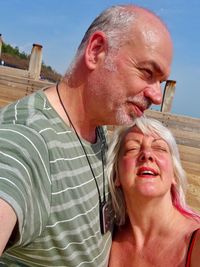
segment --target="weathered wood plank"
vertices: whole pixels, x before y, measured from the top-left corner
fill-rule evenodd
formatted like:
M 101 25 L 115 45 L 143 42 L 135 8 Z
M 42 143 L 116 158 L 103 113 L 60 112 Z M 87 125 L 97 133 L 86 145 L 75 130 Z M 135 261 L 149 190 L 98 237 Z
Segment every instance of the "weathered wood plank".
M 0 66 L 0 75 L 7 75 L 16 76 L 16 77 L 18 76 L 26 78 L 30 78 L 30 74 L 28 70 L 24 70 L 10 67 L 6 66 Z
M 199 118 L 195 118 L 187 116 L 180 115 L 169 113 L 165 113 L 157 111 L 152 110 L 148 110 L 144 113 L 148 116 L 161 120 L 164 124 L 168 126 L 169 124 L 174 126 L 176 128 L 180 124 L 188 130 L 189 130 L 191 125 L 197 129 L 199 129 L 200 131 L 200 125 L 196 122 L 199 122 L 200 119 Z
M 170 112 L 171 110 L 172 105 L 174 97 L 175 91 L 176 81 L 172 80 L 168 80 L 166 83 L 163 94 L 163 97 L 161 107 L 161 112 Z
M 198 148 L 196 148 L 188 146 L 179 145 L 179 149 L 180 155 L 182 161 L 192 162 L 196 164 L 198 164 L 199 168 L 199 174 L 200 172 L 200 149 Z
M 199 175 L 191 174 L 189 174 L 188 177 L 188 187 L 186 197 L 188 205 L 189 205 L 195 210 L 200 212 L 200 179 Z
M 200 167 L 198 163 L 190 162 L 182 160 L 182 163 L 183 167 L 185 170 L 187 174 L 194 174 L 199 176 Z
M 8 105 L 10 103 L 10 99 L 5 99 L 7 98 L 4 99 L 0 97 L 0 107 L 2 107 Z
M 194 118 L 186 116 L 174 115 L 175 114 L 157 112 L 155 111 L 149 110 L 145 112 L 147 116 L 149 116 L 159 120 L 171 130 L 175 137 L 177 141 L 179 148 L 181 160 L 183 167 L 187 173 L 188 181 L 188 188 L 186 198 L 189 205 L 195 210 L 200 212 L 200 118 Z
M 8 84 L 8 85 L 12 83 L 16 84 L 25 85 L 23 84 L 28 85 L 26 84 L 31 85 L 36 87 L 38 86 L 40 87 L 44 85 L 44 84 L 51 85 L 54 83 L 44 80 L 36 80 L 29 78 L 21 77 L 17 77 L 10 75 L 5 74 L 3 75 L 0 74 L 0 83 Z
M 53 83 L 47 81 L 35 80 L 22 77 L 15 77 L 10 75 L 4 74 L 5 75 L 0 75 L 0 99 L 1 99 L 0 103 L 0 107 L 2 107 L 7 104 L 19 99 L 20 98 L 33 92 L 44 87 L 53 85 Z

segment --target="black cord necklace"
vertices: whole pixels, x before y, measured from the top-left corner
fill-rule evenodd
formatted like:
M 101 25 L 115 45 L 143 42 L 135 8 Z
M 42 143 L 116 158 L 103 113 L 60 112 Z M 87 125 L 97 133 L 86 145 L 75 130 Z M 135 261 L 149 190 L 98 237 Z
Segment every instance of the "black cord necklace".
M 100 223 L 101 233 L 104 234 L 109 230 L 111 230 L 113 223 L 114 216 L 113 215 L 113 210 L 112 210 L 110 201 L 106 201 L 105 188 L 105 174 L 104 170 L 105 158 L 105 147 L 106 143 L 105 136 L 103 139 L 102 136 L 103 132 L 100 136 L 100 128 L 97 128 L 97 133 L 101 141 L 102 146 L 101 147 L 101 158 L 102 162 L 103 178 L 103 201 L 101 200 L 101 196 L 99 187 L 92 167 L 87 154 L 84 146 L 78 134 L 66 109 L 62 100 L 59 92 L 58 83 L 56 85 L 56 89 L 59 100 L 66 115 L 70 124 L 72 127 L 80 143 L 87 160 L 89 166 L 96 185 L 97 190 L 99 198 L 99 205 L 100 219 Z

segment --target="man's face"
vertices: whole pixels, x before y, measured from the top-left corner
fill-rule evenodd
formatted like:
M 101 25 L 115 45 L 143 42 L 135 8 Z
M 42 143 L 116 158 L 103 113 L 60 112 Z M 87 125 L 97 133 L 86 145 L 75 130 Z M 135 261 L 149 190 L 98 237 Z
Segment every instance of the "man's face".
M 169 39 L 163 34 L 145 29 L 142 32 L 141 28 L 139 32 L 134 33 L 134 40 L 131 39 L 117 50 L 110 51 L 105 59 L 99 67 L 95 74 L 95 79 L 91 85 L 94 95 L 98 96 L 98 102 L 101 106 L 101 114 L 104 119 L 104 124 L 130 124 L 134 117 L 141 116 L 146 109 L 152 104 L 161 104 L 162 100 L 162 95 L 160 83 L 168 78 L 169 74 L 172 55 L 172 46 Z

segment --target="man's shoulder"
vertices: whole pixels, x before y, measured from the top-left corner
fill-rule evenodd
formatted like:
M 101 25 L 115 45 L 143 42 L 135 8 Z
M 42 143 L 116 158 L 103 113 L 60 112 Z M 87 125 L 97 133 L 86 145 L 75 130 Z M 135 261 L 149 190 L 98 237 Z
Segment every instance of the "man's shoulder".
M 34 121 L 37 115 L 37 119 L 42 118 L 46 107 L 46 101 L 47 103 L 45 96 L 42 92 L 43 91 L 37 91 L 8 105 L 4 107 L 0 110 L 0 125 L 12 125 L 10 124 L 17 125 L 21 125 L 30 126 L 33 121 Z

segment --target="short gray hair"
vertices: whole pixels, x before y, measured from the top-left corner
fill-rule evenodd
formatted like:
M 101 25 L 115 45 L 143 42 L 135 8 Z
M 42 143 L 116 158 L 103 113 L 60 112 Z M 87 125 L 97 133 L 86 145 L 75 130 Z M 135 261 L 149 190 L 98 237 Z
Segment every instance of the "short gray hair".
M 128 32 L 130 28 L 131 23 L 133 22 L 137 15 L 133 10 L 134 9 L 130 9 L 130 5 L 121 5 L 117 6 L 113 6 L 107 9 L 100 14 L 92 23 L 86 32 L 84 36 L 78 49 L 79 51 L 81 50 L 86 46 L 87 42 L 92 34 L 97 31 L 102 31 L 107 35 L 109 46 L 114 48 L 118 48 L 121 43 L 123 43 L 124 40 L 128 38 Z
M 166 127 L 159 121 L 151 118 L 144 117 L 140 117 L 135 119 L 132 126 L 124 126 L 120 127 L 114 132 L 112 140 L 109 146 L 107 157 L 107 171 L 109 183 L 113 206 L 116 214 L 116 220 L 119 225 L 125 224 L 126 214 L 126 207 L 124 198 L 122 190 L 120 188 L 116 188 L 115 184 L 115 180 L 117 172 L 118 157 L 122 144 L 124 137 L 129 130 L 134 126 L 138 128 L 142 133 L 147 134 L 155 134 L 162 138 L 168 145 L 170 150 L 173 166 L 176 185 L 172 185 L 171 192 L 172 202 L 175 207 L 184 215 L 189 216 L 195 218 L 199 220 L 199 215 L 194 212 L 186 205 L 185 194 L 187 180 L 185 172 L 182 166 L 176 141 L 170 130 Z
M 73 60 L 67 71 L 66 76 L 68 76 L 84 53 L 86 47 L 89 39 L 92 34 L 97 31 L 101 31 L 105 33 L 107 37 L 108 43 L 108 48 L 109 50 L 113 49 L 117 49 L 130 37 L 129 32 L 131 29 L 132 23 L 136 17 L 137 13 L 133 11 L 133 5 L 119 5 L 117 6 L 113 6 L 105 10 L 96 18 L 94 20 L 87 30 L 79 46 L 74 59 Z

